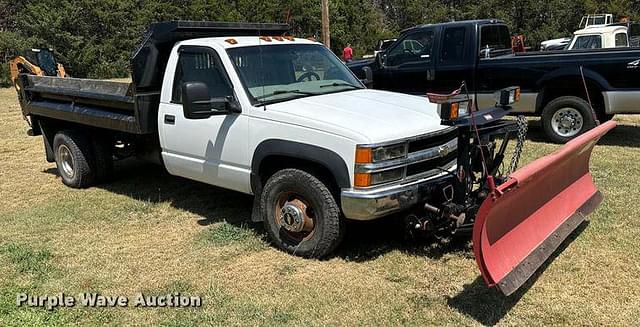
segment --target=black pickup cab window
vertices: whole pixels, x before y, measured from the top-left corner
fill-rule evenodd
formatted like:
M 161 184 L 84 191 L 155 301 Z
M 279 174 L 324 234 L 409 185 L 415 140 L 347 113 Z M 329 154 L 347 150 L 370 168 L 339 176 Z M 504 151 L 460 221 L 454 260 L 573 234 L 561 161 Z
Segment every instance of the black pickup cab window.
M 451 64 L 459 64 L 463 63 L 465 46 L 465 27 L 452 27 L 445 30 L 442 43 L 442 48 L 440 58 L 440 63 Z
M 434 32 L 431 30 L 426 31 L 422 30 L 408 35 L 395 45 L 387 54 L 387 64 L 390 66 L 396 66 L 411 62 L 426 61 L 430 61 L 434 37 Z
M 480 57 L 492 57 L 497 54 L 505 54 L 505 50 L 511 51 L 511 38 L 508 27 L 505 25 L 485 25 L 480 27 Z

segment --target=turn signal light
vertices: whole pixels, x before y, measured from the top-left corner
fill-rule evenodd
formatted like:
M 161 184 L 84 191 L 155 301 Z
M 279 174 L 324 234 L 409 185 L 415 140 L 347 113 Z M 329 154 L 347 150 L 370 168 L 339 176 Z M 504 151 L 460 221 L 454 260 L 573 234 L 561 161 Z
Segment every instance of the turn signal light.
M 367 173 L 356 173 L 355 175 L 354 186 L 357 187 L 369 187 L 371 184 L 371 175 Z
M 460 103 L 452 103 L 450 106 L 450 112 L 449 119 L 453 120 L 457 119 L 459 115 L 459 111 Z

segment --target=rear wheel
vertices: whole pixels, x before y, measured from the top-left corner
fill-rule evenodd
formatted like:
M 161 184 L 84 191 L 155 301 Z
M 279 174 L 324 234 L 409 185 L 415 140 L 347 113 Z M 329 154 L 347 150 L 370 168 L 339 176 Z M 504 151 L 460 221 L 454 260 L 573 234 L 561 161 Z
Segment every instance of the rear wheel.
M 55 134 L 53 145 L 54 146 L 55 160 L 59 173 L 64 184 L 73 188 L 86 188 L 92 185 L 95 179 L 95 164 L 93 152 L 93 146 L 90 140 L 84 134 L 73 131 L 62 131 Z
M 542 123 L 544 131 L 550 140 L 556 143 L 565 143 L 595 126 L 596 124 L 589 104 L 581 98 L 569 96 L 560 97 L 548 103 L 543 110 L 542 115 Z
M 344 233 L 344 224 L 341 218 L 340 210 L 335 199 L 325 184 L 314 176 L 304 171 L 296 169 L 286 169 L 275 173 L 266 183 L 260 201 L 265 228 L 273 244 L 285 251 L 302 257 L 319 258 L 324 257 L 335 249 L 341 241 Z

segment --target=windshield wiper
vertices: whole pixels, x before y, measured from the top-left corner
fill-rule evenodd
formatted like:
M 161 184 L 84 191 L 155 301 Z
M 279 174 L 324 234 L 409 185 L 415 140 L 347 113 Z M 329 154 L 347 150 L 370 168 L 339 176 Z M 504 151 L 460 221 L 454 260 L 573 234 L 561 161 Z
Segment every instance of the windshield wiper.
M 274 92 L 260 96 L 254 99 L 259 100 L 267 98 L 278 95 L 287 94 L 291 94 L 312 95 L 318 95 L 317 93 L 304 91 L 296 90 L 276 90 Z
M 361 89 L 362 87 L 354 85 L 349 83 L 343 82 L 336 82 L 329 84 L 321 85 L 320 88 L 333 87 L 337 87 L 342 86 L 349 87 L 355 89 Z

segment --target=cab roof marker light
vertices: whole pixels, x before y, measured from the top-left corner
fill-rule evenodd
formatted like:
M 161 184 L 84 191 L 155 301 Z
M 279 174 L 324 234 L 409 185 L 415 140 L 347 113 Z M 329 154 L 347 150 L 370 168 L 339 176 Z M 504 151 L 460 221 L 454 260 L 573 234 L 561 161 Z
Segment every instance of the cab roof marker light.
M 284 40 L 285 39 L 289 41 L 295 41 L 295 37 L 291 36 L 284 36 Z
M 225 42 L 230 43 L 228 44 L 234 45 L 238 44 L 238 41 L 236 39 L 230 38 L 231 39 L 226 39 Z
M 284 38 L 280 36 L 274 36 L 273 39 L 278 41 L 282 41 L 280 42 L 284 41 Z
M 266 36 L 261 36 L 260 39 L 267 42 L 272 42 L 272 39 L 270 37 Z

